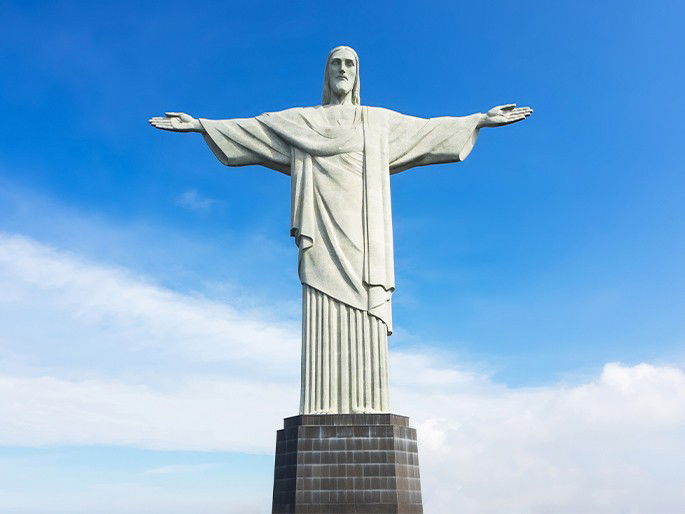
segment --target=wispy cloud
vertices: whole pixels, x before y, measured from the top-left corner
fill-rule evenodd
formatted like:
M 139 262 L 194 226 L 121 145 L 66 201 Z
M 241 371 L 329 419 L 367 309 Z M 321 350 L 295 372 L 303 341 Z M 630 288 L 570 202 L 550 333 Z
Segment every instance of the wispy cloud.
M 143 474 L 150 475 L 161 475 L 185 473 L 189 473 L 206 470 L 212 467 L 212 464 L 191 464 L 187 465 L 170 465 L 153 468 L 146 470 Z
M 0 406 L 4 420 L 0 428 L 0 444 L 22 446 L 98 444 L 130 446 L 140 448 L 172 450 L 230 451 L 266 453 L 273 451 L 274 431 L 284 417 L 296 413 L 296 384 L 277 384 L 256 376 L 235 380 L 218 377 L 177 377 L 179 384 L 174 387 L 140 385 L 121 380 L 111 381 L 101 379 L 69 380 L 52 377 L 23 377 L 0 375 Z
M 185 486 L 165 487 L 158 485 L 127 483 L 105 483 L 76 487 L 63 486 L 57 490 L 46 492 L 25 491 L 17 492 L 0 490 L 0 498 L 4 512 L 18 512 L 29 514 L 195 514 L 263 514 L 269 507 L 268 491 L 265 498 L 257 498 L 263 489 L 251 487 L 240 480 L 239 484 L 226 483 L 223 488 L 212 489 L 210 495 L 206 489 Z
M 197 190 L 193 189 L 184 192 L 177 198 L 177 204 L 186 209 L 200 211 L 207 210 L 217 203 L 217 200 L 202 196 Z
M 299 328 L 294 322 L 280 319 L 267 310 L 241 309 L 230 304 L 172 291 L 156 285 L 153 281 L 121 269 L 92 263 L 67 252 L 60 251 L 27 238 L 0 233 L 0 304 L 7 315 L 6 322 L 0 325 L 0 341 L 10 350 L 20 353 L 29 351 L 31 360 L 40 366 L 45 363 L 45 356 L 55 359 L 67 352 L 73 353 L 73 361 L 64 363 L 72 368 L 81 361 L 78 352 L 83 352 L 91 358 L 84 366 L 113 365 L 124 354 L 134 352 L 141 359 L 164 357 L 180 359 L 196 364 L 224 363 L 226 372 L 250 369 L 273 375 L 283 375 L 282 369 L 297 368 L 299 349 Z

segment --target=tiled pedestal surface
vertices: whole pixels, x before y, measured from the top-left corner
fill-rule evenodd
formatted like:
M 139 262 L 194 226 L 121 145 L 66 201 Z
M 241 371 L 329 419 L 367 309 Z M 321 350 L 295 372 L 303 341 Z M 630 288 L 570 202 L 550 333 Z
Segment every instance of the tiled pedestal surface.
M 408 417 L 391 414 L 336 414 L 332 415 L 301 415 L 284 419 L 284 429 L 278 430 L 277 435 L 272 513 L 277 514 L 293 513 L 321 514 L 344 513 L 422 514 L 422 507 L 417 446 L 415 429 L 409 428 Z

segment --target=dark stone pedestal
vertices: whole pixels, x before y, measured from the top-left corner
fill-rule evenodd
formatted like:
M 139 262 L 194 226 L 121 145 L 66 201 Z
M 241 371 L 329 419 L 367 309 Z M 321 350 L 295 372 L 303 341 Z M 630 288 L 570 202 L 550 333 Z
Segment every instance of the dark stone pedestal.
M 338 414 L 334 415 L 301 415 L 284 419 L 284 429 L 278 430 L 277 435 L 272 513 L 276 514 L 293 513 L 323 514 L 336 513 L 392 513 L 423 514 L 416 437 L 416 431 L 409 426 L 407 417 L 390 414 Z

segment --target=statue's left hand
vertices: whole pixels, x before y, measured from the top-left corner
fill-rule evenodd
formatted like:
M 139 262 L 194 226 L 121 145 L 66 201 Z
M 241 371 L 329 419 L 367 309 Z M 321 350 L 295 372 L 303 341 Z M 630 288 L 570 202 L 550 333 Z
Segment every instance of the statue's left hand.
M 533 113 L 533 109 L 529 107 L 523 107 L 517 108 L 515 104 L 507 104 L 494 107 L 484 114 L 479 124 L 479 127 L 496 127 L 511 124 L 522 120 L 528 117 Z
M 202 132 L 203 130 L 201 123 L 196 119 L 186 113 L 178 112 L 167 112 L 165 117 L 154 117 L 149 120 L 149 123 L 153 126 L 159 129 L 180 132 Z

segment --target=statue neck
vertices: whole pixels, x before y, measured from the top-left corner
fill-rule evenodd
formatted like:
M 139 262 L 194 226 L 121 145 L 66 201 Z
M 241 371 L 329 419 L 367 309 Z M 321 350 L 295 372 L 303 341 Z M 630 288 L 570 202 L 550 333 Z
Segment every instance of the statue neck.
M 335 93 L 331 94 L 330 105 L 353 105 L 352 98 L 352 91 L 339 95 Z

